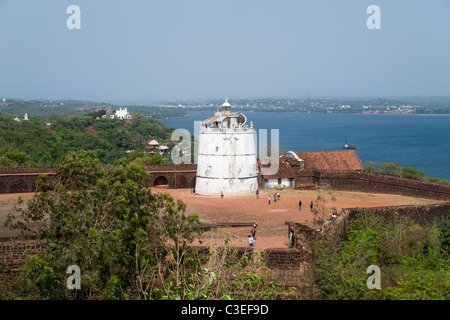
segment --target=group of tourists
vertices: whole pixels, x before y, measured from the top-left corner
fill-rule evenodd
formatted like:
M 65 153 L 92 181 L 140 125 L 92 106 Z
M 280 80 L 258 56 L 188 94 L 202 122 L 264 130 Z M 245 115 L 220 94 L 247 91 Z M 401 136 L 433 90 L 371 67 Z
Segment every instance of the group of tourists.
M 253 224 L 251 231 L 251 235 L 248 236 L 249 246 L 255 247 L 256 231 L 256 224 Z M 289 247 L 293 247 L 295 242 L 295 234 L 291 228 L 289 231 Z M 325 228 L 329 227 L 330 223 L 338 217 L 338 213 L 333 213 L 330 218 L 326 220 L 325 224 Z M 275 203 L 280 200 L 280 193 L 276 191 L 273 195 L 273 202 Z M 302 201 L 300 198 L 298 205 L 299 211 L 303 210 L 302 209 Z M 312 212 L 314 206 L 314 202 L 312 199 L 309 205 Z M 268 198 L 268 205 L 271 205 L 271 196 L 269 193 Z M 256 198 L 259 199 L 259 190 L 256 190 Z M 195 189 L 191 189 L 191 193 L 195 193 Z M 223 192 L 221 191 L 220 197 L 223 198 Z M 322 232 L 322 228 L 315 231 Z
M 339 213 L 335 212 L 334 214 L 333 212 L 329 219 L 326 220 L 325 224 L 325 228 L 327 228 L 327 230 L 329 226 L 333 220 L 337 219 L 337 218 L 339 215 Z
M 299 200 L 299 211 L 301 211 L 302 207 L 302 202 L 303 201 Z M 314 205 L 314 204 L 312 200 L 310 203 L 310 208 L 312 212 Z
M 279 202 L 280 198 L 280 194 L 278 191 L 277 193 L 274 193 L 273 197 L 275 203 L 278 199 Z M 269 194 L 268 199 L 268 205 L 272 204 L 271 203 L 271 197 Z

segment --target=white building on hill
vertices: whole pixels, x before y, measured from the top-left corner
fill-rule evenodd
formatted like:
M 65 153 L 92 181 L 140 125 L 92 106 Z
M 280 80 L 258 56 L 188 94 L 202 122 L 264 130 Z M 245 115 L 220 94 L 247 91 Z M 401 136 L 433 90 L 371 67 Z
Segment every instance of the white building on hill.
M 116 118 L 121 119 L 131 119 L 132 117 L 130 113 L 128 111 L 126 107 L 124 109 L 120 108 L 118 108 L 120 109 L 115 111 L 115 114 L 111 114 L 110 117 L 112 119 Z M 107 115 L 103 115 L 102 118 L 107 118 Z
M 207 195 L 234 194 L 249 193 L 257 190 L 258 186 L 257 176 L 256 137 L 256 132 L 252 124 L 248 126 L 246 117 L 241 113 L 232 113 L 232 107 L 227 100 L 222 105 L 220 111 L 216 112 L 214 116 L 201 122 L 199 133 L 196 187 L 196 193 Z

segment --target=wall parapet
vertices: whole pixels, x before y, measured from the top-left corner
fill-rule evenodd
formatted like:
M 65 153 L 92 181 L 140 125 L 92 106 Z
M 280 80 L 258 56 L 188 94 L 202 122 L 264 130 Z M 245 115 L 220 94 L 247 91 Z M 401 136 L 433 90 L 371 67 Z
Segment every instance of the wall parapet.
M 43 248 L 41 242 L 37 240 L 14 240 L 12 241 L 0 242 L 0 260 L 4 261 L 12 271 L 17 271 L 25 262 L 27 254 L 37 254 L 43 251 Z
M 377 174 L 355 171 L 328 171 L 306 170 L 298 170 L 296 173 L 296 184 L 315 184 L 321 187 L 329 187 L 336 190 L 358 192 L 396 194 L 400 195 L 438 200 L 450 200 L 450 186 L 446 185 L 403 178 L 385 174 Z
M 39 174 L 52 175 L 56 174 L 58 170 L 58 167 L 0 167 L 0 194 L 8 193 L 35 192 L 35 181 Z M 155 180 L 162 175 L 167 181 L 168 188 L 191 188 L 195 187 L 195 181 L 197 166 L 197 164 L 182 164 L 180 165 L 155 165 L 147 166 L 146 169 L 152 176 L 148 186 L 154 186 Z M 107 171 L 112 166 L 105 166 Z
M 349 223 L 361 213 L 375 214 L 395 223 L 399 221 L 411 220 L 421 225 L 437 224 L 445 220 L 450 220 L 450 202 L 446 202 L 442 203 L 422 205 L 418 206 L 414 205 L 396 206 L 373 207 L 369 208 L 362 207 L 350 208 L 343 208 L 337 219 L 333 220 L 328 228 L 325 231 L 323 235 L 338 244 L 346 239 L 346 235 Z
M 0 174 L 22 174 L 31 173 L 38 174 L 42 173 L 44 174 L 49 173 L 53 173 L 56 171 L 56 167 L 0 167 Z

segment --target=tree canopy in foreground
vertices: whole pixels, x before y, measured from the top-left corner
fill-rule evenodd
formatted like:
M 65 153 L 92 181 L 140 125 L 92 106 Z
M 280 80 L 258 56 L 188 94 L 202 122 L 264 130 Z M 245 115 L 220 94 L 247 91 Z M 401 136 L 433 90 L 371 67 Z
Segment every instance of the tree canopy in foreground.
M 0 298 L 57 299 L 231 299 L 271 298 L 284 293 L 282 286 L 274 283 L 265 283 L 262 264 L 255 253 L 250 259 L 248 255 L 237 256 L 235 251 L 227 245 L 210 250 L 204 255 L 192 249 L 192 244 L 202 233 L 198 214 L 186 214 L 186 205 L 180 200 L 176 201 L 168 194 L 153 194 L 148 187 L 149 175 L 145 170 L 145 162 L 139 156 L 120 159 L 113 166 L 105 168 L 93 152 L 83 151 L 69 154 L 62 159 L 58 172 L 51 181 L 44 174 L 37 179 L 37 191 L 33 199 L 28 202 L 26 208 L 9 215 L 7 224 L 11 229 L 20 231 L 25 235 L 36 235 L 43 245 L 43 253 L 30 255 L 14 281 L 10 282 L 0 281 Z M 69 265 L 79 267 L 81 289 L 69 289 L 67 283 Z

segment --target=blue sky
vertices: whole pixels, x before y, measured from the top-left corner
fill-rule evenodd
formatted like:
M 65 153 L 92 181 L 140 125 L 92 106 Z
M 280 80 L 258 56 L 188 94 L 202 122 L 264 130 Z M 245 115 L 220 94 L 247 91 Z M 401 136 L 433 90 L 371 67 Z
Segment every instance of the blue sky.
M 278 0 L 232 0 L 222 1 L 200 0 L 141 0 L 119 1 L 95 0 L 0 0 L 0 96 L 6 98 L 82 99 L 118 103 L 151 103 L 169 99 L 250 98 L 294 98 L 336 96 L 409 96 L 450 94 L 450 0 L 371 0 Z M 381 30 L 370 30 L 366 27 L 367 7 L 374 4 L 381 8 Z M 81 10 L 81 30 L 69 30 L 66 25 L 68 5 L 77 4 Z

